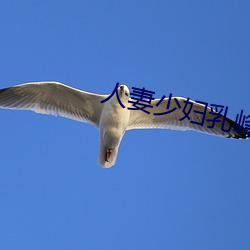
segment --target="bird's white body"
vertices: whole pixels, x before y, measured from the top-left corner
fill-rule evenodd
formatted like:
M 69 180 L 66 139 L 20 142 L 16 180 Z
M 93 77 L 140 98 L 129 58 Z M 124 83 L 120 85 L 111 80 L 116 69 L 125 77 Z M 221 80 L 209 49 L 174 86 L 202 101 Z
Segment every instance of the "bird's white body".
M 127 129 L 129 123 L 130 115 L 130 111 L 126 108 L 122 108 L 114 94 L 109 101 L 104 103 L 103 109 L 101 115 L 99 123 L 100 135 L 100 147 L 98 160 L 98 164 L 107 168 L 115 164 L 117 156 L 120 143 Z M 110 160 L 105 159 L 105 155 L 107 150 L 111 150 Z M 121 102 L 125 98 L 121 96 Z

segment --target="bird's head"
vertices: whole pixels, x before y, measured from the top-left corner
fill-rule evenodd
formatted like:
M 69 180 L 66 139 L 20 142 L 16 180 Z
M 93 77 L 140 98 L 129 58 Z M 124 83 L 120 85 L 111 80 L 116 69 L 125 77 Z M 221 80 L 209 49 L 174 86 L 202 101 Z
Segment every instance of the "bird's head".
M 130 92 L 128 87 L 126 85 L 122 84 L 122 86 L 121 84 L 118 91 L 119 93 L 119 97 L 124 100 L 128 100 L 130 96 Z

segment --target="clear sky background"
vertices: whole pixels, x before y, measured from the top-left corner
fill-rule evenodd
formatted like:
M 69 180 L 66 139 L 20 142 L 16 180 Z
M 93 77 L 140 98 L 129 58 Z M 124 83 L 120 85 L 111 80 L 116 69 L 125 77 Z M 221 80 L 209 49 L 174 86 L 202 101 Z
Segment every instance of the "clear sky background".
M 98 130 L 92 126 L 63 118 L 38 114 L 28 111 L 0 110 L 1 131 L 0 150 L 0 248 L 5 250 L 20 249 L 31 250 L 50 249 L 141 249 L 208 250 L 213 249 L 242 250 L 249 249 L 250 243 L 250 141 L 226 139 L 199 133 L 162 130 L 130 130 L 125 136 L 120 147 L 117 163 L 112 169 L 103 169 L 97 165 L 99 142 Z M 233 119 L 243 109 L 246 114 L 250 114 L 249 96 L 250 86 L 250 2 L 241 0 L 181 1 L 52 1 L 20 1 L 15 0 L 0 2 L 0 88 L 32 81 L 58 81 L 93 93 L 108 94 L 114 89 L 116 82 L 125 83 L 130 87 L 144 88 L 156 92 L 154 98 L 172 94 L 206 102 L 229 106 L 228 116 Z

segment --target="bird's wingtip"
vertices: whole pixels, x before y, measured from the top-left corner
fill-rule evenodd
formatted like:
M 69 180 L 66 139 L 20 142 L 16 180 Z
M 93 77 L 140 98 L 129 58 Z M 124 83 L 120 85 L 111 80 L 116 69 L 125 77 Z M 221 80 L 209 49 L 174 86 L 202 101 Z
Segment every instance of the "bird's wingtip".
M 0 89 L 0 94 L 6 91 L 8 88 L 2 88 L 4 89 Z
M 226 138 L 239 139 L 249 139 L 249 134 L 250 132 L 246 130 L 247 129 L 241 126 L 242 125 L 237 124 L 232 120 L 230 118 L 226 118 L 226 121 L 230 124 L 231 128 L 231 132 L 230 130 L 228 137 Z

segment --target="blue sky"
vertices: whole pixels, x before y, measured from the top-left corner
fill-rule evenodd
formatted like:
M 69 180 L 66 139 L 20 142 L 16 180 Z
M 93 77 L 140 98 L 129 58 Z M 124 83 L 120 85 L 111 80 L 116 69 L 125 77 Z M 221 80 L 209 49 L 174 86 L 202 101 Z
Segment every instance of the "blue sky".
M 63 118 L 43 115 L 25 111 L 0 110 L 1 127 L 0 154 L 0 249 L 16 249 L 172 249 L 228 249 L 250 249 L 250 190 L 249 141 L 224 139 L 199 133 L 161 130 L 129 131 L 123 139 L 115 168 L 103 169 L 97 165 L 99 145 L 98 131 L 92 126 Z M 233 1 L 108 1 L 20 1 L 14 0 L 0 2 L 0 69 L 0 88 L 32 81 L 58 81 L 86 91 L 103 94 L 109 93 L 114 89 L 116 82 L 125 83 L 130 87 L 143 88 L 156 92 L 155 97 L 172 94 L 206 102 L 229 106 L 228 115 L 233 119 L 242 109 L 249 115 L 250 67 L 249 25 L 250 1 Z

